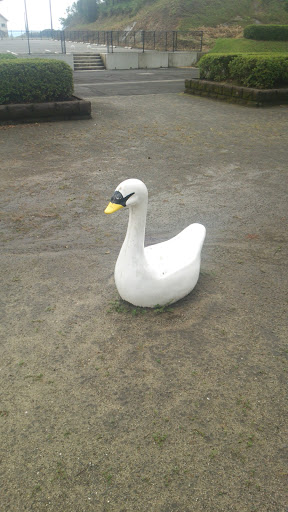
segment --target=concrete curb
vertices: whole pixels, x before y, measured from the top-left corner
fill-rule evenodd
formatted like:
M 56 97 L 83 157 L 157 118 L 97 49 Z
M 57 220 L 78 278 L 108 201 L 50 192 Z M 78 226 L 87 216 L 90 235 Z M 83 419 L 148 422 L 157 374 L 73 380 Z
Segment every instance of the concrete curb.
M 226 101 L 232 103 L 253 106 L 264 106 L 284 104 L 288 104 L 288 88 L 278 89 L 260 89 L 250 88 L 204 80 L 192 79 L 190 80 L 185 80 L 185 92 L 191 94 L 202 96 L 205 96 Z
M 14 104 L 0 105 L 0 124 L 5 124 L 9 123 L 13 124 L 18 123 L 41 122 L 50 121 L 66 120 L 91 119 L 91 102 L 77 97 L 73 96 L 71 100 L 41 103 Z

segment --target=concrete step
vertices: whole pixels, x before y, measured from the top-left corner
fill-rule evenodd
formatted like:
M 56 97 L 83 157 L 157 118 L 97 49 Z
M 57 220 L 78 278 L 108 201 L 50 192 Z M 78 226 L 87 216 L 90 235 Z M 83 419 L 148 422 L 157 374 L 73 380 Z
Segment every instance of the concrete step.
M 80 61 L 85 60 L 101 60 L 101 56 L 99 55 L 73 55 L 74 60 Z
M 75 72 L 77 70 L 96 70 L 105 69 L 105 67 L 101 57 L 100 54 L 82 53 L 81 54 L 77 53 L 78 54 L 73 54 L 74 68 Z
M 74 58 L 74 64 L 78 64 L 80 65 L 84 64 L 103 65 L 103 63 L 102 59 L 96 60 L 94 60 L 84 59 L 80 61 L 81 60 L 75 60 Z
M 82 65 L 80 66 L 74 65 L 74 71 L 89 70 L 103 70 L 106 68 L 103 66 L 96 66 Z

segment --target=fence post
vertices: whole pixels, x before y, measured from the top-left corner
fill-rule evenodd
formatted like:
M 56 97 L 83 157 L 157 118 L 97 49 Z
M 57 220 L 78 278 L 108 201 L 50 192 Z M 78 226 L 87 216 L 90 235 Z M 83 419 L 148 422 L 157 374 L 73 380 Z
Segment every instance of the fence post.
M 29 31 L 28 29 L 26 33 L 27 37 L 28 48 L 29 56 L 31 53 L 30 44 Z
M 172 50 L 174 53 L 175 49 L 175 33 L 173 30 L 172 35 Z
M 143 54 L 145 50 L 145 32 L 143 29 L 142 34 L 142 42 Z
M 62 54 L 66 54 L 66 48 L 65 35 L 65 31 L 62 30 L 60 33 L 61 47 Z

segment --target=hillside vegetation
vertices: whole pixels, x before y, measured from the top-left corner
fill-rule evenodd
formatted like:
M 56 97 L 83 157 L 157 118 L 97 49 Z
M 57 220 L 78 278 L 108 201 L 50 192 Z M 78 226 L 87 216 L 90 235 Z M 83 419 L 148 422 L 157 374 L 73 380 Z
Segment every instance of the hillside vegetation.
M 136 30 L 189 30 L 202 27 L 208 27 L 215 28 L 220 26 L 234 34 L 247 25 L 253 23 L 288 23 L 288 0 L 98 0 L 95 5 L 95 0 L 78 0 L 68 9 L 66 18 L 62 19 L 63 28 L 84 28 L 98 30 L 110 30 L 115 29 L 124 30 L 131 26 Z

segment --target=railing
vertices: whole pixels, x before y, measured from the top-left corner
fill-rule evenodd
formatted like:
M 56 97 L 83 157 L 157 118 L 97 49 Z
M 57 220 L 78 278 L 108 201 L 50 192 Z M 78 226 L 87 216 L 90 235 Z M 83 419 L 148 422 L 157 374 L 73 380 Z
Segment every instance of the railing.
M 74 42 L 81 42 L 89 44 L 94 44 L 107 46 L 107 51 L 113 52 L 116 47 L 118 52 L 121 48 L 126 49 L 139 49 L 143 51 L 148 50 L 171 51 L 202 51 L 203 31 L 197 31 L 184 32 L 176 31 L 83 31 L 79 30 L 75 31 L 69 31 L 65 30 L 65 39 Z
M 9 31 L 9 36 L 2 39 L 2 47 L 5 42 L 7 51 L 23 52 L 25 45 L 19 50 L 17 43 L 23 40 L 27 43 L 28 53 L 46 53 L 44 52 L 66 53 L 66 41 L 67 43 L 67 52 L 88 51 L 97 50 L 99 46 L 105 46 L 108 53 L 112 52 L 127 51 L 167 51 L 171 52 L 184 51 L 202 51 L 202 47 L 203 31 L 197 31 L 186 32 L 176 31 L 93 31 L 73 30 L 74 31 L 53 30 L 47 29 L 43 31 Z M 44 44 L 50 38 L 49 50 Z
M 50 30 L 52 29 L 45 29 L 47 30 L 40 31 L 36 31 L 16 30 L 9 30 L 6 36 L 4 37 L 8 37 L 12 39 L 16 38 L 21 39 L 23 40 L 28 38 L 29 35 L 29 39 L 38 39 L 42 40 L 49 39 L 53 39 L 54 35 L 52 34 L 55 32 Z

